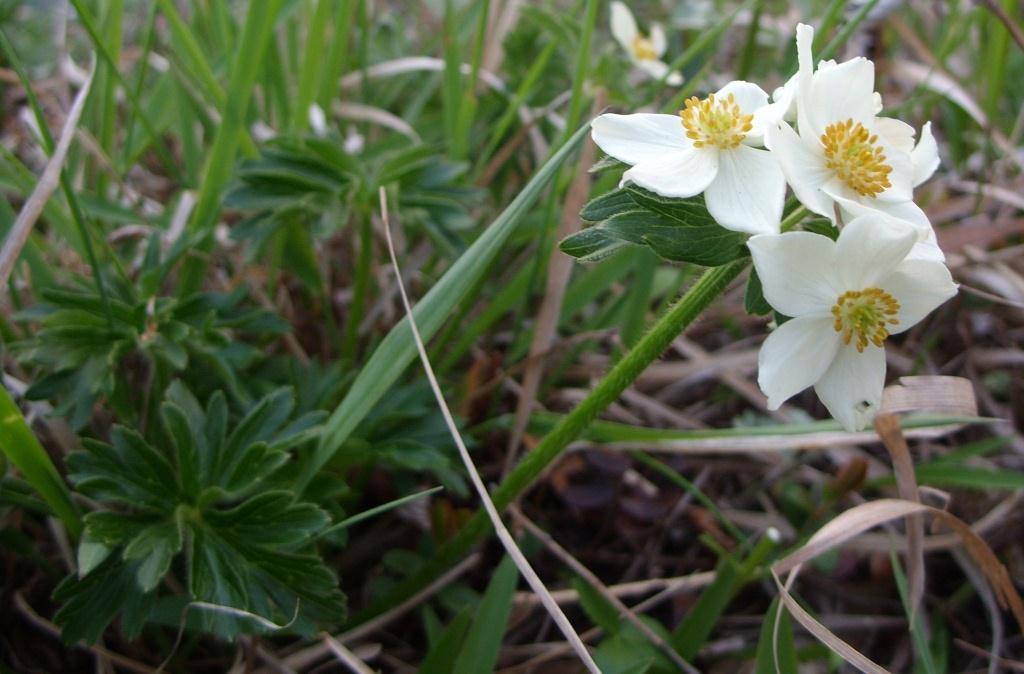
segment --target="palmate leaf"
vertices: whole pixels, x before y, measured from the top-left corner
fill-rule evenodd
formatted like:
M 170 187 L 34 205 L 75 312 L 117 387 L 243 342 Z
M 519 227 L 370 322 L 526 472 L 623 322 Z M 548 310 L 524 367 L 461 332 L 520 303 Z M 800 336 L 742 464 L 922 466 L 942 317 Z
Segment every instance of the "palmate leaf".
M 85 450 L 68 456 L 70 477 L 84 495 L 119 508 L 87 514 L 80 556 L 84 561 L 80 575 L 65 580 L 56 597 L 66 603 L 57 616 L 68 640 L 95 639 L 119 612 L 134 611 L 132 629 L 140 629 L 166 575 L 176 569 L 187 579 L 187 601 L 223 606 L 228 610 L 201 609 L 198 623 L 226 639 L 244 630 L 265 629 L 260 622 L 240 615 L 244 612 L 301 631 L 336 623 L 344 618 L 344 602 L 334 575 L 315 552 L 313 543 L 330 522 L 327 514 L 311 503 L 296 503 L 291 491 L 256 491 L 287 459 L 288 450 L 317 436 L 323 413 L 309 413 L 293 419 L 294 397 L 290 389 L 279 389 L 255 403 L 241 419 L 232 425 L 224 394 L 216 393 L 204 407 L 183 384 L 176 382 L 168 388 L 161 411 L 166 450 L 155 448 L 136 432 L 114 426 L 110 444 L 85 440 Z
M 662 197 L 632 184 L 593 199 L 580 212 L 581 218 L 597 223 L 566 238 L 560 245 L 562 251 L 580 260 L 589 262 L 601 259 L 626 245 L 647 246 L 664 259 L 675 262 L 686 262 L 707 266 L 723 265 L 747 254 L 744 245 L 747 235 L 722 228 L 709 214 L 702 197 L 678 199 Z
M 239 364 L 245 362 L 236 351 L 244 346 L 229 339 L 229 330 L 260 336 L 278 336 L 290 329 L 287 323 L 267 310 L 243 307 L 246 289 L 241 288 L 229 294 L 205 293 L 181 299 L 140 295 L 136 288 L 114 283 L 109 321 L 100 297 L 91 291 L 58 289 L 44 292 L 45 303 L 23 313 L 22 318 L 40 321 L 40 329 L 34 339 L 13 345 L 21 363 L 40 367 L 41 375 L 25 394 L 29 400 L 52 400 L 58 413 L 69 418 L 74 429 L 82 428 L 90 419 L 96 401 L 104 397 L 122 418 L 132 420 L 137 413 L 138 396 L 133 394 L 142 381 L 166 381 L 164 374 L 197 370 L 187 366 L 196 360 L 215 368 L 228 382 L 237 382 Z M 229 388 L 242 402 L 250 401 L 237 385 Z

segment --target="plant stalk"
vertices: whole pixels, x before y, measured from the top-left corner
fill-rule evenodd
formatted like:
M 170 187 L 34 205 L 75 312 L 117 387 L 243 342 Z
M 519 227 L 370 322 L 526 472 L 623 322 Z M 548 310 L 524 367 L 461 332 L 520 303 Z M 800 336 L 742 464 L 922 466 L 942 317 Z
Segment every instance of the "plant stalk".
M 534 450 L 527 454 L 493 493 L 492 499 L 499 512 L 519 498 L 547 467 L 612 403 L 632 384 L 649 365 L 659 357 L 675 338 L 705 310 L 749 264 L 749 258 L 743 258 L 725 265 L 706 270 L 695 284 L 646 332 L 633 349 L 623 357 L 580 404 L 554 427 Z M 484 511 L 480 509 L 459 533 L 440 548 L 430 562 L 399 584 L 376 604 L 352 616 L 346 627 L 360 624 L 390 609 L 450 568 L 490 531 L 491 525 Z

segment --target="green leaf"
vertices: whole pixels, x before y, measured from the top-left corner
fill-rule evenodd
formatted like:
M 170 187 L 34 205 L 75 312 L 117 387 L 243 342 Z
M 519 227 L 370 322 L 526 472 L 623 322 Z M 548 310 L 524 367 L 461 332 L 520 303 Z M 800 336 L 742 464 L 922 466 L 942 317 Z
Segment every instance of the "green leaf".
M 451 674 L 456 671 L 455 664 L 460 652 L 459 645 L 463 643 L 473 615 L 469 607 L 465 607 L 444 629 L 435 643 L 433 643 L 418 670 L 418 674 Z
M 559 166 L 570 156 L 589 129 L 589 124 L 584 124 L 537 172 L 511 203 L 448 270 L 427 294 L 417 303 L 413 313 L 423 340 L 429 340 L 450 317 L 455 308 L 465 299 L 483 276 L 492 271 L 493 261 L 530 208 L 554 176 Z M 304 468 L 299 484 L 305 486 L 342 446 L 352 432 L 398 379 L 417 355 L 407 316 L 384 338 L 362 369 L 343 401 L 333 412 L 314 455 Z
M 473 621 L 456 661 L 456 666 L 452 671 L 462 674 L 490 674 L 494 671 L 500 651 L 518 577 L 518 570 L 510 557 L 506 555 L 498 566 L 475 613 Z
M 86 529 L 79 543 L 77 554 L 77 562 L 78 572 L 81 577 L 88 575 L 91 571 L 100 565 L 110 554 L 113 551 L 111 547 L 95 541 L 91 540 Z
M 82 528 L 80 511 L 71 500 L 69 490 L 47 454 L 27 424 L 24 417 L 5 387 L 0 386 L 0 450 L 18 469 L 73 535 L 78 535 Z
M 610 635 L 618 632 L 621 620 L 618 610 L 587 582 L 579 577 L 573 577 L 572 585 L 579 595 L 580 606 L 592 621 Z
M 173 557 L 181 550 L 183 543 L 182 532 L 177 522 L 172 520 L 149 526 L 137 535 L 124 549 L 123 557 L 127 562 L 136 560 L 140 562 L 136 576 L 140 587 L 146 592 L 153 590 L 168 571 Z
M 614 242 L 648 246 L 656 253 L 666 260 L 712 266 L 725 264 L 746 255 L 745 234 L 728 230 L 720 226 L 708 212 L 702 198 L 678 199 L 666 198 L 633 185 L 628 185 L 623 189 L 615 190 L 592 201 L 581 211 L 581 218 L 601 221 L 597 224 L 567 238 L 560 244 L 563 251 L 578 258 L 592 261 L 604 257 L 617 247 Z
M 707 640 L 732 597 L 741 581 L 738 566 L 731 557 L 726 557 L 717 565 L 715 579 L 702 592 L 696 603 L 672 634 L 671 644 L 684 660 L 692 661 Z
M 111 557 L 81 579 L 74 574 L 67 577 L 54 591 L 54 599 L 62 604 L 54 619 L 62 628 L 62 638 L 67 644 L 84 640 L 89 643 L 95 642 L 117 614 L 129 605 L 136 607 L 147 606 L 152 598 L 143 593 L 137 582 L 138 563 L 124 563 L 115 557 Z
M 592 200 L 586 204 L 580 212 L 580 219 L 592 222 L 598 222 L 606 219 L 617 213 L 635 208 L 636 202 L 630 192 L 624 189 L 616 189 Z
M 779 600 L 775 598 L 764 616 L 755 655 L 755 674 L 773 674 L 793 672 L 798 672 L 798 661 L 794 641 L 790 616 L 787 610 L 783 609 L 778 624 L 778 670 L 775 665 L 776 657 L 774 634 Z
M 225 510 L 210 510 L 204 514 L 204 519 L 220 531 L 252 545 L 271 545 L 288 547 L 297 545 L 309 540 L 327 525 L 329 518 L 325 512 L 311 503 L 296 503 L 290 491 L 272 491 L 253 496 L 235 507 Z
M 559 244 L 560 250 L 569 255 L 576 258 L 581 262 L 599 262 L 629 244 L 603 231 L 600 227 L 590 227 L 567 237 Z
M 751 267 L 745 291 L 744 300 L 744 306 L 747 313 L 754 315 L 766 315 L 772 311 L 772 306 L 764 299 L 762 285 L 755 269 Z
M 657 658 L 650 648 L 621 634 L 616 634 L 603 640 L 594 653 L 594 659 L 603 674 L 647 674 L 657 662 Z
M 119 610 L 126 621 L 133 614 L 131 629 L 137 631 L 148 618 L 148 609 L 134 601 L 137 594 L 120 588 L 128 569 L 138 593 L 147 594 L 159 585 L 180 553 L 188 560 L 189 600 L 221 606 L 223 610 L 197 609 L 199 626 L 231 639 L 243 630 L 264 630 L 268 627 L 246 613 L 305 632 L 341 622 L 346 608 L 335 577 L 312 547 L 329 522 L 329 516 L 315 504 L 296 502 L 293 492 L 270 490 L 245 497 L 245 492 L 278 468 L 287 457 L 286 450 L 315 431 L 321 414 L 307 414 L 289 421 L 295 406 L 291 389 L 280 389 L 259 400 L 230 431 L 224 394 L 212 394 L 205 410 L 185 386 L 177 381 L 167 388 L 161 413 L 173 462 L 134 431 L 117 426 L 112 429 L 110 445 L 86 438 L 83 450 L 67 457 L 72 481 L 96 500 L 119 504 L 118 510 L 99 510 L 85 516 L 86 536 L 79 552 L 87 578 L 66 582 L 68 602 L 68 634 L 96 638 Z M 100 625 L 87 631 L 78 622 L 78 607 L 100 603 L 97 597 L 108 585 L 115 605 L 100 604 Z M 99 573 L 102 577 L 92 583 L 83 583 Z

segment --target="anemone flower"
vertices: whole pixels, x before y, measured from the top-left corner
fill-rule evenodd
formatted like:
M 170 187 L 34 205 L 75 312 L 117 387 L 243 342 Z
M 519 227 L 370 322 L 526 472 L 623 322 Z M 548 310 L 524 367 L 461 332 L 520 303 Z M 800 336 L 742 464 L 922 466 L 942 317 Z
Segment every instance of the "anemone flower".
M 631 182 L 665 197 L 690 197 L 703 192 L 708 210 L 718 223 L 730 230 L 754 234 L 778 233 L 785 191 L 785 178 L 777 162 L 770 152 L 757 147 L 763 144 L 764 124 L 759 112 L 768 105 L 768 95 L 755 84 L 736 80 L 702 100 L 692 97 L 678 115 L 640 113 L 628 115 L 603 114 L 592 123 L 592 138 L 608 155 L 633 166 L 623 174 L 623 182 Z
M 879 212 L 854 218 L 841 230 L 837 242 L 817 233 L 797 232 L 752 237 L 747 243 L 768 304 L 782 314 L 791 317 L 768 336 L 759 354 L 758 384 L 768 397 L 768 409 L 777 409 L 783 402 L 811 385 L 834 418 L 850 431 L 862 430 L 872 419 L 881 402 L 886 370 L 884 343 L 888 336 L 908 330 L 958 291 L 944 263 L 910 255 L 918 239 L 915 229 L 907 223 L 892 220 Z
M 667 42 L 664 30 L 659 23 L 652 23 L 650 34 L 646 35 L 640 32 L 634 17 L 628 7 L 623 2 L 613 1 L 611 5 L 610 28 L 613 36 L 628 54 L 632 62 L 652 78 L 658 80 L 665 78 L 667 84 L 675 87 L 683 83 L 683 76 L 675 71 L 669 72 L 669 66 L 660 59 L 666 51 Z
M 776 94 L 778 110 L 771 116 L 781 120 L 789 107 L 788 99 L 795 101 L 798 132 L 785 122 L 769 127 L 765 143 L 776 156 L 794 193 L 808 209 L 835 221 L 837 208 L 849 218 L 877 210 L 914 225 L 923 241 L 931 229 L 927 216 L 913 201 L 912 189 L 932 175 L 939 162 L 937 149 L 928 124 L 922 129 L 921 138 L 915 145 L 913 128 L 898 120 L 876 116 L 881 109 L 881 98 L 874 90 L 874 64 L 861 56 L 842 63 L 824 61 L 814 70 L 811 52 L 813 29 L 801 23 L 797 29 L 799 68 L 796 79 Z

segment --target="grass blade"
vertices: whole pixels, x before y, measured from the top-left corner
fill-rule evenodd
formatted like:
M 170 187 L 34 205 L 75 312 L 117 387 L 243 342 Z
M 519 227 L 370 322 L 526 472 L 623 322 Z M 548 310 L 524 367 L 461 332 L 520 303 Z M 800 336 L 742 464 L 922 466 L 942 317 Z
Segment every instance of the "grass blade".
M 507 555 L 498 566 L 477 609 L 452 671 L 468 674 L 489 674 L 494 671 L 504 636 L 505 629 L 511 609 L 518 573 L 511 557 Z
M 211 233 L 220 210 L 222 193 L 231 178 L 241 135 L 245 127 L 245 116 L 249 106 L 257 77 L 260 71 L 275 19 L 284 0 L 268 0 L 250 4 L 242 34 L 234 58 L 229 85 L 221 115 L 221 123 L 218 127 L 204 172 L 196 207 L 189 225 L 189 231 L 199 237 L 200 253 L 208 251 L 212 245 Z M 179 296 L 187 296 L 200 288 L 207 266 L 206 255 L 188 258 L 182 273 L 178 290 Z M 176 252 L 182 252 L 185 240 Z
M 586 123 L 564 146 L 547 161 L 513 201 L 416 305 L 413 315 L 424 338 L 429 340 L 480 277 L 491 269 L 491 264 L 523 217 L 549 183 L 559 166 L 572 152 L 590 126 Z M 400 376 L 417 355 L 407 317 L 394 327 L 379 345 L 360 372 L 347 395 L 329 419 L 318 447 L 306 467 L 300 484 L 304 485 L 327 463 L 356 427 Z
M 0 449 L 40 495 L 73 536 L 79 536 L 82 529 L 81 515 L 78 508 L 71 500 L 70 493 L 65 483 L 36 437 L 31 430 L 20 410 L 4 386 L 0 386 Z

